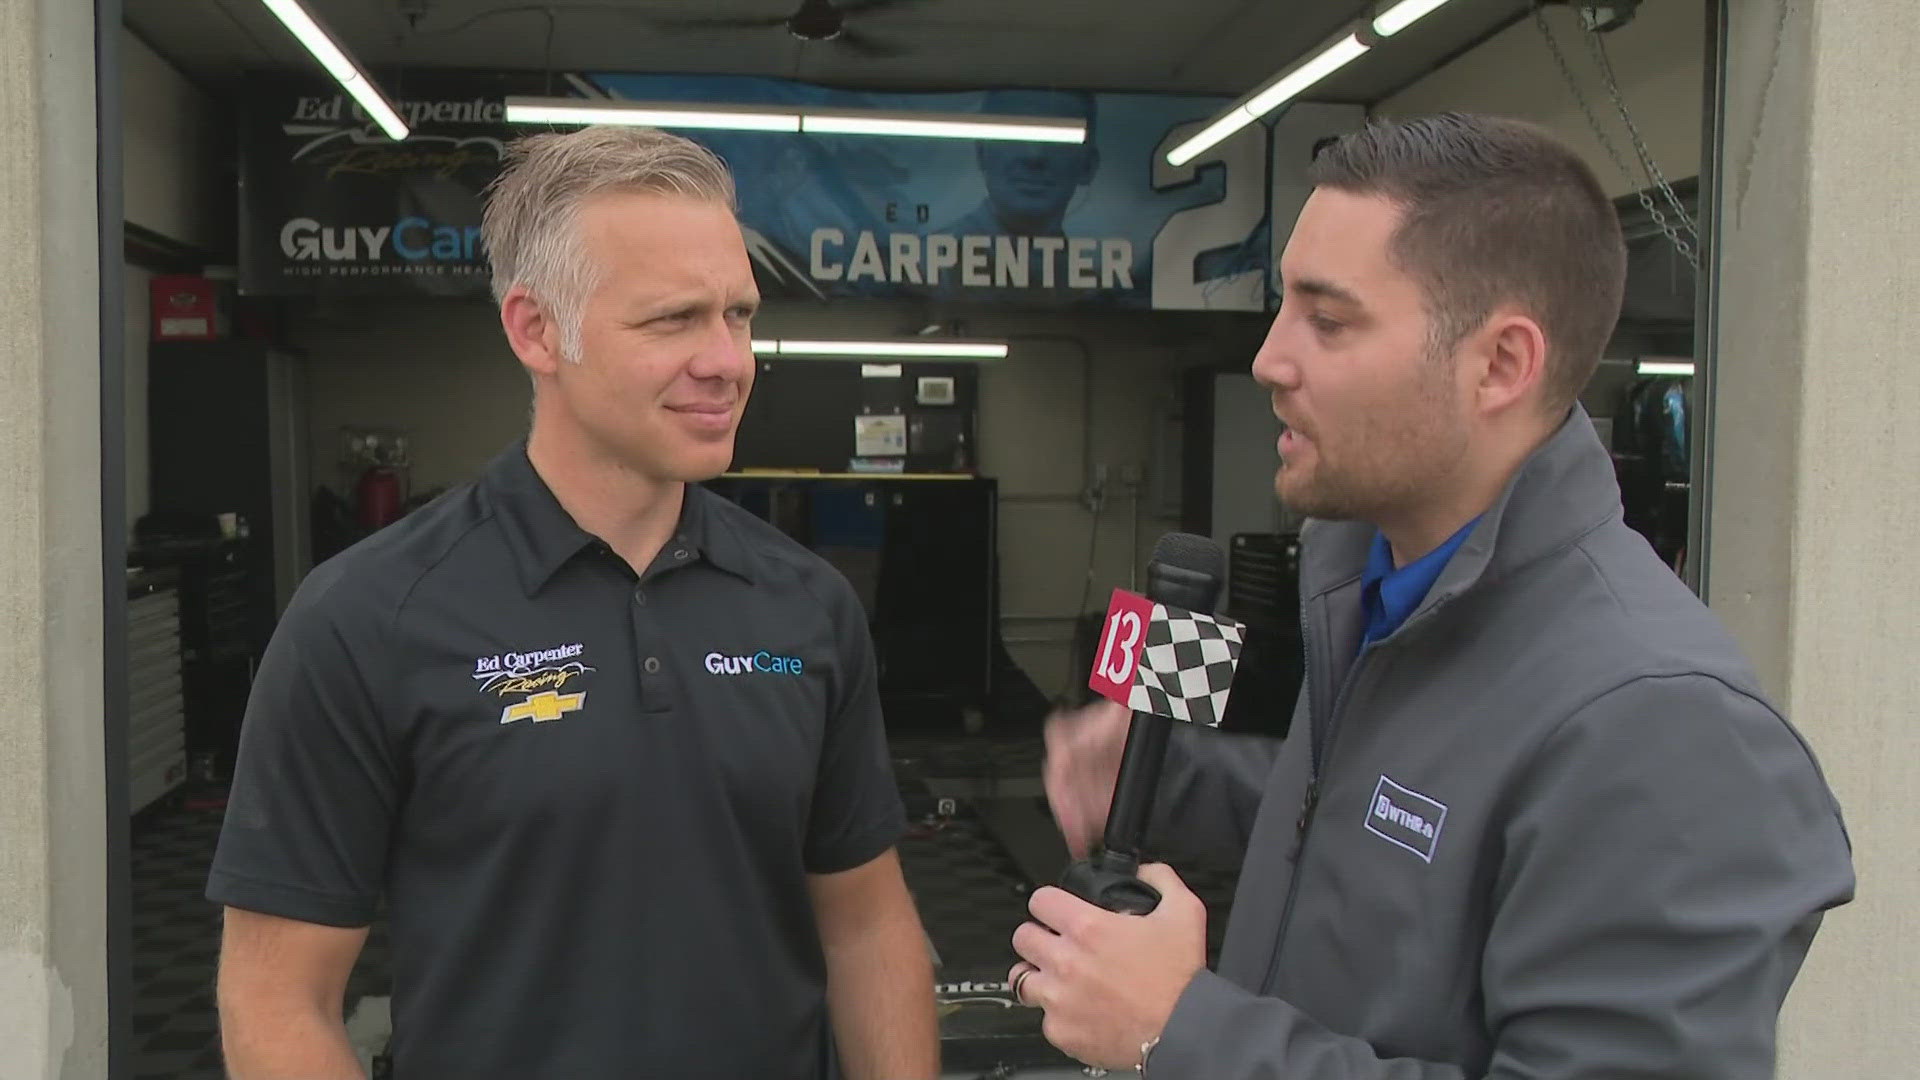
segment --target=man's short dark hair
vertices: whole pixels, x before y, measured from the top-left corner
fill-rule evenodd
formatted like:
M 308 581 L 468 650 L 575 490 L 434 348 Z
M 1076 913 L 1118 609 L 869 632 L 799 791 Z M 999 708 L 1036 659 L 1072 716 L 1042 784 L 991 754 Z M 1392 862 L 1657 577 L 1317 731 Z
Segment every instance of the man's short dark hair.
M 1539 127 L 1510 119 L 1450 113 L 1401 121 L 1375 122 L 1318 152 L 1308 171 L 1312 185 L 1354 194 L 1381 196 L 1400 206 L 1404 215 L 1391 244 L 1394 262 L 1421 284 L 1434 325 L 1434 348 L 1443 354 L 1480 325 L 1501 303 L 1517 303 L 1540 323 L 1548 344 L 1545 398 L 1556 409 L 1571 405 L 1590 379 L 1620 316 L 1627 256 L 1616 210 L 1590 167 L 1577 154 Z

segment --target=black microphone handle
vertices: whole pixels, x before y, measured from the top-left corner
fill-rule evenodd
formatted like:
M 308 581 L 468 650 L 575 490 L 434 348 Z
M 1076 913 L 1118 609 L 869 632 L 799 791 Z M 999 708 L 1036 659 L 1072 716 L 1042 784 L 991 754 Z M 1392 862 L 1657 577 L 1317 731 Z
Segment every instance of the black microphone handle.
M 1161 898 L 1157 890 L 1138 878 L 1141 848 L 1148 828 L 1172 720 L 1137 711 L 1133 714 L 1101 848 L 1088 857 L 1069 864 L 1060 881 L 1061 888 L 1108 911 L 1145 915 L 1155 910 Z
M 1148 831 L 1173 720 L 1136 710 L 1133 714 L 1103 838 L 1104 848 L 1136 864 Z M 1211 611 L 1221 584 L 1215 576 L 1156 561 L 1147 567 L 1147 600 L 1199 613 Z
M 1149 828 L 1173 720 L 1136 710 L 1132 715 L 1102 843 L 1106 850 L 1126 857 L 1137 864 Z
M 1173 720 L 1134 710 L 1110 807 L 1101 850 L 1068 866 L 1060 885 L 1079 897 L 1111 911 L 1144 915 L 1155 909 L 1160 898 L 1158 891 L 1137 878 L 1140 854 L 1149 827 Z M 1211 612 L 1221 583 L 1215 576 L 1156 561 L 1147 567 L 1147 599 L 1198 613 Z

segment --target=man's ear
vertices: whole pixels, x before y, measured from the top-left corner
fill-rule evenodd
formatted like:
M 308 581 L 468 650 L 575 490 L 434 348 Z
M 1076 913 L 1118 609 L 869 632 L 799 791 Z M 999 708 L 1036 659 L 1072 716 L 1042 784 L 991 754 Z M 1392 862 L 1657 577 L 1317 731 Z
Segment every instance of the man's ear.
M 1477 337 L 1477 347 L 1481 353 L 1478 384 L 1475 388 L 1476 404 L 1483 413 L 1491 414 L 1505 412 L 1521 402 L 1537 400 L 1548 378 L 1548 346 L 1543 330 L 1531 315 L 1512 308 L 1496 309 Z
M 514 286 L 501 301 L 500 310 L 501 323 L 510 346 L 524 367 L 535 377 L 552 376 L 563 361 L 560 349 L 560 328 L 552 311 L 523 286 Z

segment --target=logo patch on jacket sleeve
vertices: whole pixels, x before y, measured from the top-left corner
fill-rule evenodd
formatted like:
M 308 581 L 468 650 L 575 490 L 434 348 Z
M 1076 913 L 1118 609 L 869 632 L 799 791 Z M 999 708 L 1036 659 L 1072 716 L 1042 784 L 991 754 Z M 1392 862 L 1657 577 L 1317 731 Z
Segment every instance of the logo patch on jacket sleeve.
M 1421 857 L 1425 861 L 1431 864 L 1448 808 L 1438 801 L 1407 788 L 1382 775 L 1369 802 L 1365 826 L 1368 831 Z

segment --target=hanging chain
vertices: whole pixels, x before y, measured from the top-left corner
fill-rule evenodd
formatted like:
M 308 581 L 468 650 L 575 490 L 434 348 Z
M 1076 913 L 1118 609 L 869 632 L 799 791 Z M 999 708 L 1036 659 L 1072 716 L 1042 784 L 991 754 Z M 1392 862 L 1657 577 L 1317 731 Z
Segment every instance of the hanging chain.
M 1698 244 L 1698 233 L 1694 222 L 1656 162 L 1641 133 L 1630 114 L 1621 92 L 1602 33 L 1590 26 L 1585 29 L 1584 37 L 1597 66 L 1601 73 L 1612 102 L 1626 129 L 1641 164 L 1679 220 L 1681 226 Z
M 1656 204 L 1646 187 L 1629 167 L 1612 138 L 1601 124 L 1572 70 L 1544 14 L 1543 4 L 1537 1 L 1532 8 L 1534 21 L 1567 85 L 1597 139 L 1624 178 L 1635 187 L 1637 198 L 1652 220 L 1696 274 L 1700 266 L 1693 247 Z M 1608 64 L 1602 71 L 1613 100 L 1631 132 L 1643 164 L 1651 165 L 1651 153 L 1644 153 L 1644 143 L 1629 116 Z M 1697 232 L 1691 220 L 1687 218 L 1670 186 L 1662 178 L 1656 181 L 1663 194 L 1679 212 L 1685 230 L 1697 240 Z M 1597 31 L 1588 30 L 1589 35 L 1597 36 Z M 1657 175 L 1657 167 L 1651 171 Z

